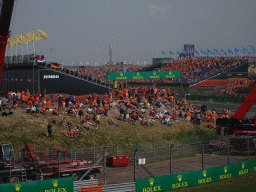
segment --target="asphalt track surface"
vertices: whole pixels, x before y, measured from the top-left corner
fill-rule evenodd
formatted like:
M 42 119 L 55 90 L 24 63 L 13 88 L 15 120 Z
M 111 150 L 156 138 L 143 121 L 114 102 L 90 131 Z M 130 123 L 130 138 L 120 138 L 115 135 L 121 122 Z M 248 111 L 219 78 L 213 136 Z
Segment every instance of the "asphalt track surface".
M 106 172 L 106 178 L 107 184 L 134 182 L 134 166 L 128 166 L 126 167 L 107 167 Z M 202 169 L 202 154 L 197 154 L 196 156 L 187 158 L 177 159 L 172 160 L 172 174 L 178 173 L 198 170 Z M 228 158 L 225 148 L 224 151 L 219 151 L 212 153 L 213 154 L 208 153 L 204 155 L 204 169 L 227 165 L 228 163 Z M 145 166 L 150 172 L 153 176 L 170 175 L 170 161 L 168 160 L 166 161 L 158 162 L 150 164 L 146 164 Z M 230 156 L 229 163 L 231 164 L 241 162 L 247 160 L 247 155 L 239 155 L 235 154 Z M 137 178 L 146 178 L 151 176 L 137 164 Z M 103 176 L 103 172 L 97 176 L 98 182 L 104 184 Z M 250 159 L 256 158 L 256 156 L 250 156 Z

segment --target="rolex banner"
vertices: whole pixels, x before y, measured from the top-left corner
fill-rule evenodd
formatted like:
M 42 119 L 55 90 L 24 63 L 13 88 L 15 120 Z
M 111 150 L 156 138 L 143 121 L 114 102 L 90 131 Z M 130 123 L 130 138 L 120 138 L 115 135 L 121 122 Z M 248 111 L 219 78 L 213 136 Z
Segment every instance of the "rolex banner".
M 73 178 L 71 177 L 67 178 L 55 179 L 48 180 L 34 181 L 28 182 L 12 183 L 8 184 L 4 184 L 0 185 L 0 192 L 73 192 Z
M 149 72 L 135 72 L 117 73 L 108 73 L 107 75 L 107 79 L 110 80 L 123 80 L 140 79 L 151 79 L 168 78 L 177 78 L 181 77 L 181 72 L 179 71 L 151 71 Z
M 226 179 L 237 177 L 242 175 L 256 171 L 256 159 L 246 161 L 229 165 L 212 168 L 207 169 L 181 173 L 169 175 L 160 176 L 148 178 L 136 179 L 136 192 L 144 192 L 163 191 L 177 189 L 204 184 Z

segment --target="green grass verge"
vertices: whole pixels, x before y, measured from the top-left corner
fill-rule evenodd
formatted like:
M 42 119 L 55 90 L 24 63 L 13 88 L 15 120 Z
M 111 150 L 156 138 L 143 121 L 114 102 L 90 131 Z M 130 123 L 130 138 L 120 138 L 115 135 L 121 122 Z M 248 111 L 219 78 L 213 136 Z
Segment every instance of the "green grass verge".
M 49 121 L 56 120 L 62 120 L 64 116 L 45 116 L 41 115 L 38 119 L 35 115 L 26 114 L 24 109 L 19 108 L 19 109 L 14 110 L 14 115 L 11 117 L 1 118 L 0 125 L 0 143 L 12 143 L 16 152 L 21 150 L 25 146 L 25 142 L 29 142 L 33 151 L 50 150 L 61 148 L 63 149 L 93 147 L 100 147 L 106 145 L 108 146 L 141 144 L 154 141 L 160 143 L 159 141 L 170 140 L 175 143 L 181 143 L 183 138 L 188 137 L 186 138 L 198 136 L 202 139 L 211 138 L 216 138 L 216 131 L 212 129 L 207 129 L 205 121 L 200 126 L 184 121 L 175 121 L 174 126 L 166 126 L 157 121 L 151 121 L 153 127 L 142 126 L 138 120 L 135 125 L 130 122 L 123 122 L 116 119 L 118 127 L 107 125 L 109 118 L 101 116 L 101 128 L 94 131 L 89 131 L 85 129 L 80 129 L 81 135 L 79 138 L 75 138 L 71 140 L 63 134 L 62 130 L 68 130 L 68 128 L 58 126 L 53 123 L 53 128 L 52 139 L 49 139 L 43 135 L 47 132 L 47 125 Z M 77 118 L 66 116 L 67 121 L 73 121 L 75 125 L 69 128 L 74 128 L 79 122 L 79 118 Z M 117 117 L 120 115 L 117 109 L 111 109 L 110 116 Z M 193 139 L 183 140 L 184 143 L 190 143 L 195 141 Z

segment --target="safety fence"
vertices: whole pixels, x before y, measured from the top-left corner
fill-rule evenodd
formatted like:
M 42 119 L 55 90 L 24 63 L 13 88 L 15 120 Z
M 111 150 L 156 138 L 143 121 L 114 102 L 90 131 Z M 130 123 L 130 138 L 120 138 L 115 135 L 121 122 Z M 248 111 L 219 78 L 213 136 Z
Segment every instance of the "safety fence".
M 150 191 L 152 187 L 162 186 L 158 184 L 155 179 L 164 176 L 177 175 L 173 179 L 177 179 L 180 173 L 182 173 L 182 181 L 169 185 L 176 184 L 176 188 L 187 184 L 181 182 L 188 182 L 188 186 L 192 186 L 195 181 L 189 181 L 185 180 L 192 170 L 203 179 L 208 178 L 208 173 L 212 173 L 208 169 L 218 167 L 222 167 L 222 172 L 227 165 L 248 161 L 255 158 L 256 150 L 256 139 L 251 135 L 246 136 L 228 137 L 215 138 L 210 139 L 205 137 L 192 137 L 181 139 L 152 142 L 141 144 L 117 146 L 109 146 L 67 150 L 58 150 L 39 152 L 31 152 L 35 156 L 36 162 L 29 161 L 26 159 L 22 159 L 26 153 L 21 154 L 20 159 L 15 158 L 15 165 L 16 169 L 7 169 L 4 171 L 0 171 L 2 182 L 6 183 L 23 181 L 23 171 L 26 170 L 26 181 L 43 180 L 47 181 L 47 174 L 55 178 L 66 177 L 73 177 L 74 183 L 74 190 L 78 190 L 82 185 L 87 186 L 102 186 L 102 190 L 110 190 L 119 189 L 120 192 L 126 188 L 132 189 L 134 186 L 133 182 L 146 178 L 143 185 Z M 69 168 L 72 174 L 68 174 L 62 167 Z M 24 167 L 19 175 L 17 165 Z M 207 176 L 202 175 L 202 170 L 206 170 Z M 88 180 L 83 184 L 85 178 L 87 180 L 92 179 L 93 185 Z M 38 165 L 41 163 L 44 163 L 45 169 Z M 153 185 L 150 184 L 151 178 L 154 178 Z M 226 174 L 232 173 L 232 178 L 235 173 L 231 172 L 227 172 Z M 240 171 L 247 169 L 245 165 Z M 212 177 L 211 181 L 215 181 L 216 177 Z M 43 172 L 44 178 L 39 177 Z M 45 163 L 52 163 L 48 167 Z M 30 168 L 33 164 L 38 166 Z M 231 177 L 227 175 L 222 178 Z M 220 174 L 220 169 L 216 172 Z M 207 182 L 207 179 L 201 182 Z M 44 160 L 41 159 L 44 155 Z M 65 164 L 64 160 L 68 161 Z
M 170 190 L 188 187 L 209 183 L 217 181 L 236 177 L 250 173 L 256 171 L 256 159 L 246 161 L 229 165 L 222 166 L 194 171 L 174 174 L 155 177 L 151 177 L 147 178 L 139 179 L 136 180 L 136 192 L 155 191 L 161 191 Z
M 215 167 L 243 161 L 247 160 L 254 157 L 255 149 L 255 143 L 251 139 L 236 137 L 231 137 L 229 138 L 224 138 L 221 140 L 207 140 L 200 142 L 196 142 L 188 144 L 182 145 L 171 145 L 169 149 L 167 147 L 163 148 L 158 148 L 159 153 L 164 153 L 167 157 L 160 162 L 153 162 L 148 158 L 141 152 L 136 152 L 136 162 L 140 159 L 145 159 L 144 166 L 137 166 L 136 174 L 136 178 L 142 178 L 146 175 L 150 176 L 151 175 L 155 176 L 166 175 L 183 172 Z M 187 158 L 180 158 L 185 156 Z
M 174 145 L 172 149 L 172 154 L 173 158 L 178 159 L 183 158 L 187 159 L 190 157 L 201 153 L 200 145 L 205 141 L 210 140 L 204 136 L 198 136 L 196 137 L 190 137 L 181 139 L 157 141 L 132 145 L 128 145 L 106 146 L 106 150 L 102 147 L 90 147 L 79 149 L 57 149 L 49 151 L 42 151 L 32 152 L 25 151 L 22 153 L 15 153 L 15 165 L 23 165 L 27 163 L 33 164 L 33 161 L 40 163 L 40 165 L 45 165 L 47 168 L 42 170 L 41 166 L 34 167 L 33 172 L 27 169 L 27 180 L 32 180 L 35 178 L 34 171 L 41 172 L 39 171 L 55 173 L 56 177 L 62 176 L 62 170 L 58 168 L 64 163 L 72 163 L 75 167 L 76 161 L 81 161 L 80 166 L 86 166 L 86 170 L 88 170 L 97 162 L 97 167 L 87 174 L 84 179 L 90 179 L 97 178 L 101 184 L 116 183 L 114 184 L 120 183 L 133 182 L 134 180 L 133 168 L 134 164 L 134 150 L 137 149 L 137 158 L 146 158 L 146 164 L 152 166 L 156 166 L 155 169 L 161 171 L 162 167 L 161 165 L 158 169 L 154 162 L 165 162 L 169 160 L 170 154 L 170 146 Z M 119 165 L 114 165 L 109 161 L 117 156 L 124 157 L 124 158 L 128 157 L 125 162 L 119 163 Z M 74 180 L 78 180 L 86 171 L 78 173 L 74 172 L 69 175 L 74 177 Z M 8 172 L 12 170 L 6 169 L 6 177 L 4 182 L 9 182 Z M 48 170 L 49 165 L 56 166 L 55 170 Z M 144 177 L 148 175 L 143 171 L 139 177 Z M 47 180 L 47 175 L 42 178 Z M 21 175 L 18 179 L 22 181 Z M 120 158 L 120 160 L 116 159 L 115 161 L 122 161 Z M 200 163 L 200 158 L 196 160 Z M 10 173 L 13 178 L 14 174 Z M 102 173 L 98 173 L 100 169 Z M 211 139 L 218 139 L 217 137 Z M 34 154 L 34 160 L 32 157 Z M 186 171 L 185 169 L 180 171 Z M 163 168 L 163 170 L 167 170 Z

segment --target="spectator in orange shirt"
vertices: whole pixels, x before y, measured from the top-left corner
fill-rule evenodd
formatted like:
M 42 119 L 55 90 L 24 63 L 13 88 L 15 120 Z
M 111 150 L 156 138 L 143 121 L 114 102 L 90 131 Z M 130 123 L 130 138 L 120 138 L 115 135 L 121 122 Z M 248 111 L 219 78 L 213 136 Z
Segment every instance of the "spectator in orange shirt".
M 128 93 L 128 89 L 126 88 L 123 89 L 123 94 L 126 99 Z
M 29 95 L 27 93 L 24 98 L 24 102 L 25 100 L 24 104 L 25 102 L 24 107 L 27 107 L 28 103 Z
M 186 120 L 190 121 L 191 117 L 191 114 L 189 110 L 187 110 L 186 115 Z
M 46 116 L 49 116 L 49 111 L 51 104 L 50 100 L 48 99 L 46 102 Z
M 123 91 L 121 91 L 123 90 L 119 91 L 119 95 L 120 99 L 121 100 L 125 99 L 123 97 Z
M 59 115 L 57 108 L 55 107 L 52 112 L 53 115 Z
M 111 117 L 109 123 L 109 125 L 118 126 L 117 122 L 115 121 L 113 117 Z
M 104 104 L 104 108 L 105 114 L 104 114 L 107 118 L 109 115 L 109 111 L 108 113 L 109 109 L 109 105 L 106 103 Z
M 31 99 L 29 99 L 29 107 L 30 115 L 32 115 L 32 110 L 33 104 Z
M 211 129 L 214 128 L 213 122 L 209 121 L 211 122 L 208 122 L 206 127 Z
M 45 114 L 45 107 L 43 103 L 42 102 L 41 109 L 41 113 L 44 114 Z
M 111 97 L 109 95 L 107 98 L 107 103 L 109 106 L 109 110 L 111 107 Z

